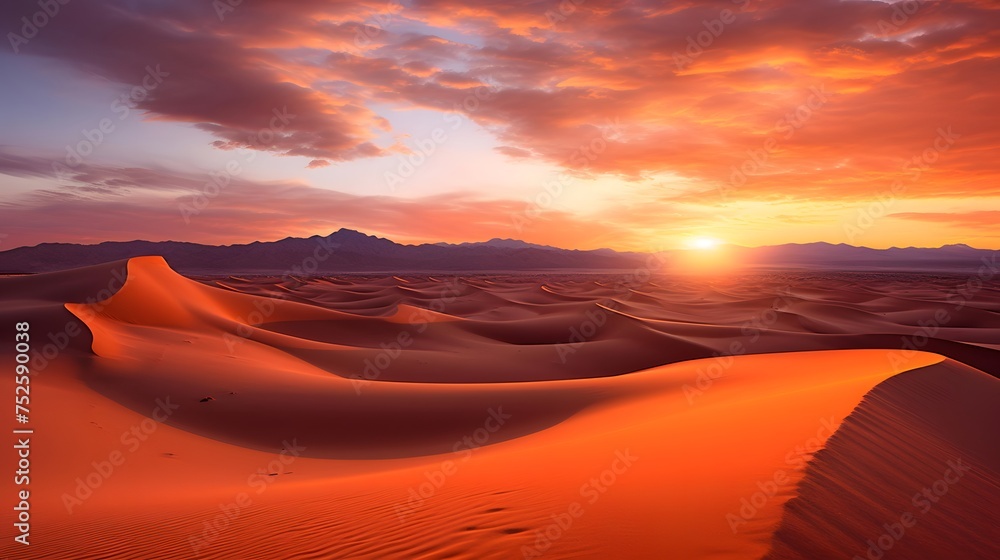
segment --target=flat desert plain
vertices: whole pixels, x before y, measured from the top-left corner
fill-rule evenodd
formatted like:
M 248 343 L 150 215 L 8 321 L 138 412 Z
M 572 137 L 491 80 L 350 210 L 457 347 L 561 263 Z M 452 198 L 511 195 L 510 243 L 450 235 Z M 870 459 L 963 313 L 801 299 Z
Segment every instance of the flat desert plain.
M 7 521 L 0 557 L 21 559 L 127 558 L 280 559 L 362 558 L 477 559 L 543 558 L 732 559 L 753 558 L 1000 559 L 1000 445 L 1000 287 L 974 274 L 762 272 L 713 277 L 602 274 L 185 278 L 156 256 L 80 269 L 0 279 L 0 319 L 9 336 L 0 353 L 13 374 L 16 324 L 30 324 L 30 547 L 13 541 L 20 528 Z M 4 375 L 11 394 L 14 375 Z

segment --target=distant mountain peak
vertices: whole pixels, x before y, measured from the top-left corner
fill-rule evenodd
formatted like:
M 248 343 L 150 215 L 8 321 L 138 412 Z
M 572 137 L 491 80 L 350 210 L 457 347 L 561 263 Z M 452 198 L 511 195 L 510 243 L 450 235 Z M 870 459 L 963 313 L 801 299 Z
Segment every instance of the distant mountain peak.
M 375 237 L 375 236 L 366 234 L 362 232 L 355 230 L 347 228 L 341 228 L 336 231 L 331 233 L 328 237 L 332 237 L 336 236 L 343 237 L 351 237 L 364 238 Z
M 567 250 L 551 246 L 525 242 L 526 241 L 510 238 L 502 238 L 496 237 L 484 242 L 465 242 L 456 244 L 443 242 L 434 245 L 445 247 L 486 247 L 510 249 L 532 249 L 555 250 Z

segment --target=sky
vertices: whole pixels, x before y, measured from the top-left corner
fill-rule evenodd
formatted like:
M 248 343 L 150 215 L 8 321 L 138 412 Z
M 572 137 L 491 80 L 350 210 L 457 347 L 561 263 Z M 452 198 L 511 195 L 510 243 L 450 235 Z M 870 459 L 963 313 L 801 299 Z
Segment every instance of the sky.
M 1000 4 L 994 0 L 929 1 L 735 0 L 662 2 L 571 0 L 530 1 L 128 0 L 5 0 L 0 15 L 0 250 L 47 242 L 93 243 L 139 239 L 227 244 L 326 234 L 345 227 L 407 243 L 480 241 L 499 237 L 570 248 L 656 251 L 722 242 L 751 246 L 824 241 L 881 248 L 959 244 L 1000 249 Z

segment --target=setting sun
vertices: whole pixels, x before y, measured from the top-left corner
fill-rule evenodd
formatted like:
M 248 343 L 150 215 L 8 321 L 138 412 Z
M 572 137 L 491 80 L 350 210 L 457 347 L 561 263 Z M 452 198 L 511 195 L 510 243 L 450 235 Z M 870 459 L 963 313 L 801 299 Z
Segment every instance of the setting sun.
M 708 237 L 698 237 L 691 239 L 688 243 L 688 247 L 692 249 L 703 250 L 709 250 L 714 249 L 720 245 L 720 241 L 716 239 Z

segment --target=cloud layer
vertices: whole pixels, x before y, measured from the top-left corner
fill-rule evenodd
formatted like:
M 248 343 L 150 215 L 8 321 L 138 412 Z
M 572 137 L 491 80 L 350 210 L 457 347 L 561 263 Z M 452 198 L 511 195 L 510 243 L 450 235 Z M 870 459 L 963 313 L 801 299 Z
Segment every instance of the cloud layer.
M 955 208 L 972 199 L 1000 200 L 1000 171 L 993 155 L 1000 149 L 1000 112 L 995 110 L 1000 82 L 1000 4 L 986 0 L 932 1 L 750 0 L 573 2 L 416 0 L 407 2 L 263 1 L 228 4 L 189 0 L 141 3 L 106 0 L 65 5 L 32 39 L 12 46 L 20 55 L 54 59 L 102 80 L 139 86 L 151 67 L 166 75 L 158 85 L 130 101 L 156 119 L 190 124 L 213 136 L 213 149 L 247 149 L 303 158 L 303 167 L 317 168 L 407 151 L 378 107 L 462 113 L 488 131 L 509 161 L 543 161 L 584 178 L 648 184 L 669 179 L 685 187 L 644 199 L 666 214 L 724 208 L 733 203 L 862 204 L 900 183 L 906 199 L 950 201 Z M 17 0 L 0 6 L 0 21 L 19 34 L 22 18 L 38 11 L 37 2 Z M 504 216 L 482 214 L 476 226 L 505 220 Z M 284 229 L 306 226 L 290 222 Z

